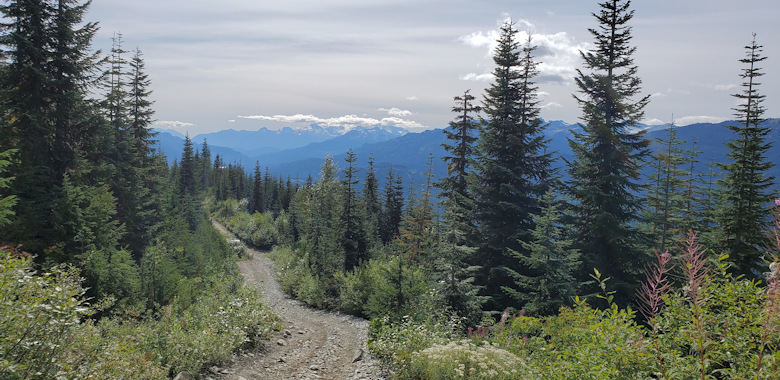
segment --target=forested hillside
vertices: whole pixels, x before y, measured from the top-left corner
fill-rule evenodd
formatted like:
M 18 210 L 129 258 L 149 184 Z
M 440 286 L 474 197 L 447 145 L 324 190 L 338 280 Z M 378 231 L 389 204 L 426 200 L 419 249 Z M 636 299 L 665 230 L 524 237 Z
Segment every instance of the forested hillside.
M 98 24 L 86 21 L 89 1 L 10 1 L 1 6 L 3 63 L 0 67 L 0 348 L 0 377 L 12 379 L 85 378 L 166 378 L 184 372 L 195 375 L 211 365 L 228 361 L 236 351 L 254 349 L 280 323 L 263 304 L 257 290 L 243 285 L 235 264 L 245 252 L 212 228 L 212 217 L 257 249 L 270 250 L 284 291 L 309 305 L 371 319 L 370 350 L 397 379 L 626 379 L 665 378 L 771 379 L 780 377 L 780 290 L 780 201 L 775 174 L 777 119 L 767 119 L 760 83 L 765 58 L 757 36 L 747 43 L 741 65 L 733 122 L 647 132 L 640 125 L 651 96 L 644 94 L 630 29 L 634 13 L 629 0 L 607 0 L 594 7 L 593 48 L 583 52 L 574 95 L 581 112 L 580 124 L 563 132 L 541 119 L 538 51 L 533 38 L 519 40 L 517 25 L 505 21 L 496 42 L 490 86 L 480 95 L 467 90 L 454 96 L 450 127 L 393 138 L 397 130 L 373 130 L 377 144 L 351 148 L 354 129 L 328 147 L 323 136 L 312 139 L 305 162 L 289 163 L 283 153 L 250 162 L 226 159 L 228 152 L 185 136 L 179 150 L 151 130 L 153 79 L 146 74 L 142 50 L 126 51 L 124 36 L 117 32 L 106 55 L 91 47 Z M 238 158 L 261 153 L 244 145 Z M 709 146 L 715 135 L 727 136 L 717 148 Z M 180 151 L 166 158 L 159 149 Z M 336 147 L 343 155 L 323 155 Z
M 291 189 L 268 187 L 259 161 L 236 197 L 216 198 L 215 215 L 245 240 L 261 247 L 272 247 L 283 288 L 309 305 L 366 316 L 372 320 L 371 351 L 385 361 L 399 378 L 544 378 L 730 378 L 778 376 L 777 326 L 778 185 L 772 171 L 778 156 L 772 152 L 777 120 L 766 120 L 759 83 L 761 46 L 751 40 L 742 59 L 744 89 L 733 96 L 740 102 L 732 122 L 678 128 L 673 125 L 649 134 L 639 122 L 650 98 L 641 94 L 639 71 L 633 62 L 629 22 L 634 14 L 626 1 L 607 1 L 596 14 L 595 49 L 584 53 L 585 67 L 578 73 L 576 98 L 582 107 L 582 122 L 568 133 L 566 153 L 551 149 L 551 137 L 539 115 L 533 41 L 517 41 L 515 24 L 504 23 L 495 53 L 494 81 L 482 96 L 466 92 L 454 97 L 454 120 L 447 129 L 407 135 L 388 142 L 347 151 L 343 156 L 325 158 L 317 174 Z M 378 169 L 376 158 L 394 150 L 401 161 L 420 156 L 415 150 L 428 145 L 407 143 L 417 138 L 443 142 L 440 158 L 428 151 L 421 177 L 411 183 L 393 167 Z M 437 176 L 434 166 L 444 164 L 447 174 Z
M 155 134 L 149 129 L 153 117 L 152 80 L 145 72 L 144 57 L 139 49 L 127 52 L 122 34 L 116 33 L 106 55 L 92 50 L 91 44 L 98 25 L 86 20 L 89 3 L 72 1 L 12 1 L 0 6 L 4 19 L 2 27 L 3 63 L 0 70 L 0 168 L 2 172 L 0 209 L 0 379 L 102 378 L 167 378 L 180 372 L 195 374 L 210 365 L 230 360 L 235 350 L 254 346 L 279 324 L 262 304 L 258 290 L 243 286 L 235 264 L 238 253 L 213 227 L 202 205 L 208 189 L 209 178 L 203 164 L 212 165 L 209 156 L 194 157 L 191 143 L 186 144 L 178 165 L 171 166 L 155 148 Z

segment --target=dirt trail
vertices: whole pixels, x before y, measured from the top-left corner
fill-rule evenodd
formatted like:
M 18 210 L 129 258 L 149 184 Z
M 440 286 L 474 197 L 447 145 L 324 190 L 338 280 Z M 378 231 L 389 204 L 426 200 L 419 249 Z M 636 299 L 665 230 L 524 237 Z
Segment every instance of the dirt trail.
M 378 362 L 369 357 L 366 345 L 368 322 L 363 319 L 343 314 L 327 312 L 311 308 L 298 301 L 289 298 L 284 294 L 275 278 L 274 263 L 262 252 L 247 248 L 252 259 L 239 262 L 239 268 L 246 281 L 257 285 L 263 290 L 265 303 L 284 321 L 285 328 L 268 342 L 260 353 L 247 355 L 237 358 L 232 366 L 219 370 L 219 378 L 227 380 L 278 379 L 384 379 Z M 222 226 L 215 222 L 215 226 L 227 236 L 234 237 Z

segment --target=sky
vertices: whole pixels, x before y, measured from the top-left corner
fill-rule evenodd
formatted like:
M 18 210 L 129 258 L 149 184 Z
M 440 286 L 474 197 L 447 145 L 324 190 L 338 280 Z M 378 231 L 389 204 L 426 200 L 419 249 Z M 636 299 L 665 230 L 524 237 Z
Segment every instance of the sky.
M 156 128 L 174 129 L 194 135 L 226 129 L 249 130 L 305 127 L 314 123 L 324 126 L 395 125 L 414 131 L 445 127 L 454 119 L 452 99 L 468 90 L 479 99 L 491 81 L 492 53 L 501 23 L 510 18 L 521 32 L 520 39 L 531 34 L 541 74 L 536 78 L 544 119 L 578 123 L 581 111 L 571 96 L 577 92 L 573 79 L 582 64 L 579 52 L 593 48 L 590 29 L 598 26 L 591 13 L 599 10 L 597 1 L 569 0 L 287 0 L 281 1 L 219 0 L 93 0 L 85 21 L 99 21 L 100 30 L 93 40 L 93 48 L 109 52 L 115 32 L 122 35 L 124 50 L 141 49 L 152 84 Z M 703 121 L 718 122 L 731 118 L 737 101 L 731 94 L 739 92 L 745 52 L 754 32 L 766 58 L 759 90 L 766 98 L 767 117 L 780 116 L 780 2 L 773 0 L 633 0 L 634 17 L 631 21 L 635 61 L 642 84 L 641 94 L 652 96 L 643 120 L 650 125 L 674 121 L 678 126 Z

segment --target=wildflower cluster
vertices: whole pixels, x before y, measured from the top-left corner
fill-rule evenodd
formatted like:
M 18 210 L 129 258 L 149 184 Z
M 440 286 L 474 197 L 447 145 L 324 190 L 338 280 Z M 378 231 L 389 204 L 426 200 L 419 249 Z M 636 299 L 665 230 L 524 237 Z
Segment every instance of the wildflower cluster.
M 499 347 L 498 343 L 491 343 L 487 341 L 477 342 L 471 339 L 452 341 L 443 345 L 438 344 L 421 351 L 413 356 L 410 365 L 410 371 L 413 378 L 433 379 L 518 379 L 527 377 L 529 370 L 525 362 L 517 356 L 506 350 Z

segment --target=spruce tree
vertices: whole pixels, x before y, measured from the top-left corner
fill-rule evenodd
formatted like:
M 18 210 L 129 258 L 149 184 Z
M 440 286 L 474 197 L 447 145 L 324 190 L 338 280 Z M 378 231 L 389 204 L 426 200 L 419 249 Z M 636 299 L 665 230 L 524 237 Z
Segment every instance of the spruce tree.
M 432 249 L 435 237 L 432 195 L 434 177 L 433 170 L 433 155 L 429 154 L 425 175 L 425 183 L 418 186 L 412 186 L 409 196 L 409 200 L 400 230 L 400 239 L 411 264 L 430 268 Z
M 347 165 L 343 171 L 344 177 L 342 184 L 344 193 L 343 197 L 343 211 L 341 215 L 341 220 L 343 227 L 342 245 L 344 249 L 345 256 L 344 261 L 344 271 L 350 271 L 368 259 L 366 246 L 367 248 L 364 226 L 364 214 L 360 212 L 360 200 L 357 194 L 356 188 L 359 181 L 356 176 L 358 171 L 356 167 L 357 157 L 351 148 L 350 148 L 345 159 Z
M 484 268 L 476 284 L 484 286 L 484 294 L 492 298 L 484 307 L 488 310 L 502 310 L 512 305 L 514 301 L 507 296 L 503 288 L 516 286 L 507 269 L 520 272 L 525 270 L 510 250 L 526 254 L 521 242 L 531 242 L 530 232 L 534 229 L 533 215 L 540 212 L 539 198 L 549 189 L 551 175 L 551 155 L 545 152 L 546 141 L 543 135 L 544 125 L 539 117 L 538 89 L 532 80 L 539 74 L 532 56 L 536 46 L 531 45 L 530 37 L 522 49 L 516 38 L 517 31 L 510 21 L 502 26 L 494 58 L 496 66 L 493 73 L 494 81 L 486 91 L 482 109 L 486 117 L 477 145 L 472 187 L 475 204 L 475 220 L 479 227 L 476 260 Z
M 437 186 L 441 189 L 440 197 L 451 199 L 455 202 L 462 202 L 465 198 L 469 198 L 468 191 L 467 177 L 469 172 L 470 163 L 473 158 L 475 148 L 474 144 L 477 140 L 476 133 L 479 128 L 479 123 L 476 114 L 481 111 L 481 107 L 474 104 L 475 97 L 469 94 L 467 89 L 462 96 L 453 97 L 456 104 L 451 110 L 458 115 L 455 121 L 449 122 L 449 128 L 442 131 L 450 142 L 441 145 L 448 153 L 441 158 L 447 165 L 448 177 L 442 178 Z
M 609 0 L 599 4 L 601 10 L 593 15 L 599 23 L 598 28 L 588 29 L 595 39 L 595 49 L 581 53 L 586 71 L 578 70 L 576 80 L 579 93 L 574 96 L 582 110 L 582 132 L 573 132 L 569 142 L 575 158 L 567 163 L 569 176 L 568 191 L 573 199 L 572 207 L 576 247 L 580 250 L 584 265 L 581 280 L 587 280 L 587 274 L 595 268 L 611 279 L 607 284 L 617 292 L 615 300 L 624 305 L 632 297 L 643 267 L 649 258 L 648 253 L 643 251 L 644 236 L 636 229 L 642 201 L 638 195 L 642 189 L 639 170 L 641 163 L 647 155 L 649 142 L 642 133 L 633 131 L 643 116 L 643 110 L 650 96 L 638 97 L 641 83 L 632 56 L 637 49 L 630 45 L 632 28 L 627 24 L 635 16 L 628 0 Z
M 16 215 L 11 224 L 3 232 L 3 240 L 23 244 L 25 250 L 38 254 L 41 259 L 44 249 L 56 245 L 63 236 L 56 236 L 57 216 L 54 212 L 63 195 L 64 175 L 78 166 L 98 168 L 98 158 L 104 155 L 111 142 L 104 140 L 104 124 L 95 114 L 87 97 L 94 83 L 93 73 L 97 66 L 97 55 L 91 51 L 91 41 L 97 29 L 96 23 L 82 21 L 89 2 L 81 4 L 73 0 L 53 2 L 40 0 L 6 2 L 0 8 L 4 20 L 0 42 L 4 46 L 7 63 L 0 72 L 0 91 L 3 97 L 0 128 L 0 150 L 19 149 L 11 169 L 16 177 L 11 193 L 17 197 Z M 101 175 L 103 171 L 97 170 L 82 179 L 89 180 Z M 85 159 L 94 161 L 86 164 Z
M 369 157 L 368 166 L 363 188 L 363 199 L 365 207 L 365 230 L 367 239 L 369 246 L 373 246 L 381 240 L 379 236 L 379 231 L 381 212 L 381 204 L 379 200 L 379 185 L 374 166 L 374 156 L 372 152 Z
M 743 80 L 743 92 L 732 95 L 740 101 L 740 105 L 734 109 L 737 120 L 740 124 L 727 127 L 738 136 L 725 144 L 730 150 L 728 157 L 731 162 L 720 165 L 725 173 L 724 179 L 720 183 L 720 207 L 717 213 L 717 221 L 722 230 L 719 239 L 722 248 L 726 250 L 735 264 L 735 272 L 754 278 L 761 278 L 762 273 L 766 271 L 762 261 L 760 248 L 764 239 L 763 228 L 769 213 L 768 203 L 772 196 L 770 192 L 775 177 L 767 176 L 766 171 L 775 165 L 766 158 L 772 144 L 765 139 L 772 129 L 761 126 L 765 109 L 762 104 L 766 97 L 758 92 L 759 80 L 763 73 L 758 65 L 767 58 L 761 55 L 763 46 L 757 44 L 754 33 L 752 42 L 745 47 L 747 57 L 740 60 L 746 66 L 740 76 Z
M 516 298 L 526 311 L 532 314 L 552 315 L 556 313 L 560 307 L 571 305 L 578 286 L 574 276 L 580 263 L 580 253 L 572 247 L 574 242 L 567 238 L 567 233 L 561 223 L 562 214 L 560 210 L 560 200 L 556 199 L 554 192 L 550 191 L 542 197 L 542 209 L 539 215 L 534 216 L 535 227 L 532 233 L 533 240 L 529 242 L 523 242 L 523 247 L 527 250 L 527 254 L 516 253 L 518 258 L 528 269 L 527 273 L 512 272 L 513 277 L 522 291 L 506 288 L 511 295 Z
M 674 237 L 686 232 L 679 229 L 685 216 L 684 209 L 686 203 L 685 180 L 686 172 L 680 167 L 686 162 L 681 147 L 685 142 L 678 139 L 676 126 L 672 123 L 667 130 L 668 135 L 667 139 L 659 138 L 656 141 L 663 146 L 663 150 L 658 152 L 654 156 L 656 164 L 656 179 L 648 190 L 651 190 L 646 198 L 647 204 L 646 209 L 652 212 L 644 218 L 651 225 L 650 232 L 652 243 L 652 248 L 660 252 L 665 252 L 672 244 Z
M 384 204 L 382 211 L 380 222 L 380 236 L 383 244 L 387 244 L 395 239 L 398 235 L 403 213 L 404 201 L 403 197 L 404 191 L 402 177 L 396 174 L 392 167 L 388 169 L 384 190 Z
M 470 166 L 475 151 L 476 131 L 480 128 L 475 113 L 480 112 L 481 107 L 474 105 L 475 98 L 466 90 L 463 95 L 454 98 L 456 104 L 451 111 L 457 114 L 456 120 L 449 123 L 450 128 L 443 131 L 450 143 L 441 144 L 449 155 L 442 157 L 447 166 L 447 176 L 437 183 L 437 187 L 441 189 L 442 205 L 444 210 L 442 232 L 436 247 L 435 265 L 441 286 L 440 290 L 446 304 L 459 315 L 477 323 L 481 308 L 487 297 L 479 295 L 481 287 L 473 283 L 482 267 L 478 265 L 469 265 L 476 251 L 473 245 L 475 228 L 473 222 L 473 204 L 467 182 Z
M 259 161 L 257 161 L 254 169 L 253 186 L 251 202 L 249 204 L 250 209 L 250 213 L 261 213 L 261 214 L 265 211 L 264 206 L 264 193 L 262 171 L 261 172 Z

